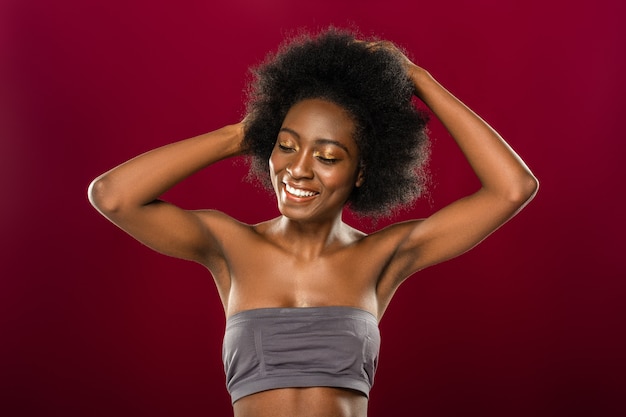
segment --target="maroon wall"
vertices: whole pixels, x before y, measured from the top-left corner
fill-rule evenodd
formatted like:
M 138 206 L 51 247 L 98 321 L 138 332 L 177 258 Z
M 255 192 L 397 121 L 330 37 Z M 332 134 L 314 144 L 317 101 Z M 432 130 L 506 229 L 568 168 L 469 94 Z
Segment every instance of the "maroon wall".
M 625 272 L 619 257 L 624 247 L 623 198 L 625 136 L 623 131 L 625 52 L 624 8 L 618 0 L 575 3 L 567 1 L 327 1 L 230 0 L 218 6 L 209 1 L 156 2 L 143 0 L 3 0 L 0 11 L 1 128 L 0 163 L 1 276 L 0 281 L 0 414 L 10 416 L 231 416 L 220 357 L 224 317 L 210 275 L 197 265 L 161 256 L 140 245 L 97 214 L 86 201 L 86 187 L 94 176 L 142 151 L 240 120 L 247 67 L 255 64 L 293 28 L 352 24 L 401 44 L 453 92 L 501 132 L 541 180 L 541 192 L 528 208 L 470 253 L 417 274 L 402 286 L 381 324 L 383 339 L 380 366 L 370 405 L 370 416 L 607 416 L 626 412 L 617 395 L 624 378 Z M 246 168 L 226 161 L 181 184 L 168 197 L 186 208 L 218 207 L 243 221 L 256 222 L 276 214 L 272 198 L 241 182 Z M 423 216 L 476 188 L 470 170 L 439 125 L 433 122 L 432 198 L 396 220 Z

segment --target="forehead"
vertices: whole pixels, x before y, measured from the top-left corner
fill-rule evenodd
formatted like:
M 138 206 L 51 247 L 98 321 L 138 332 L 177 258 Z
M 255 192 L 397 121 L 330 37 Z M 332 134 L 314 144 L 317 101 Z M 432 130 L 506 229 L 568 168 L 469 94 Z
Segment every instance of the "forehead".
M 296 103 L 289 110 L 283 122 L 282 127 L 294 132 L 303 140 L 312 140 L 327 139 L 340 142 L 349 147 L 356 147 L 356 143 L 354 138 L 355 128 L 355 124 L 349 113 L 342 107 L 332 102 L 321 99 L 307 99 Z

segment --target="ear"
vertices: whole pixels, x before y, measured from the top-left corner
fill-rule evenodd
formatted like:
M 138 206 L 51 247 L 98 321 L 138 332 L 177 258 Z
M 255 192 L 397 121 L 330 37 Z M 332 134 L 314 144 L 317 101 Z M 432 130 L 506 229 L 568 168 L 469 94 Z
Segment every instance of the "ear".
M 356 187 L 359 187 L 364 183 L 365 179 L 365 167 L 363 166 L 361 166 L 358 173 L 357 174 L 357 178 L 355 184 Z

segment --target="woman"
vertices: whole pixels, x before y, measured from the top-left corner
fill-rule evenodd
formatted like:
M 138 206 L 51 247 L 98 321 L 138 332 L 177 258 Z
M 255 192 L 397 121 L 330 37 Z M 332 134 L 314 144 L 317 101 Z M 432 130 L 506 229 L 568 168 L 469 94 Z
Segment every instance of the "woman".
M 447 91 L 425 70 L 417 66 L 390 42 L 356 40 L 352 33 L 331 28 L 316 36 L 296 39 L 286 45 L 257 69 L 244 120 L 209 133 L 158 148 L 134 158 L 93 180 L 89 190 L 90 201 L 102 214 L 139 241 L 164 254 L 197 262 L 208 268 L 216 283 L 227 319 L 223 350 L 227 387 L 233 400 L 234 416 L 366 416 L 369 391 L 373 382 L 380 342 L 377 325 L 397 288 L 405 279 L 420 270 L 456 256 L 472 248 L 519 211 L 535 194 L 539 183 L 519 157 L 493 129 Z M 342 222 L 342 213 L 346 205 L 358 214 L 380 216 L 412 203 L 419 195 L 424 181 L 423 168 L 428 152 L 425 114 L 417 110 L 411 100 L 415 95 L 441 120 L 468 160 L 481 183 L 480 189 L 423 219 L 397 223 L 368 235 Z M 223 213 L 211 210 L 187 211 L 159 199 L 161 195 L 182 180 L 215 162 L 240 155 L 250 155 L 253 172 L 275 190 L 280 216 L 255 225 L 244 224 Z

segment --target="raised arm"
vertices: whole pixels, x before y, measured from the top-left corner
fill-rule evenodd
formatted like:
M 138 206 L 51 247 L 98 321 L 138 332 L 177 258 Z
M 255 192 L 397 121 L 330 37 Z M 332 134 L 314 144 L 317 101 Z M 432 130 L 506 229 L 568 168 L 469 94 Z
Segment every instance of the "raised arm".
M 241 141 L 243 137 L 243 127 L 241 123 L 227 126 L 215 131 L 158 148 L 138 156 L 116 167 L 94 179 L 89 187 L 88 195 L 91 203 L 104 216 L 136 239 L 157 251 L 175 257 L 202 262 L 218 248 L 206 223 L 207 213 L 184 210 L 166 202 L 159 200 L 160 196 L 176 184 L 198 171 L 218 161 L 241 153 Z
M 415 88 L 415 93 L 432 111 L 448 130 L 465 156 L 481 183 L 480 190 L 456 201 L 423 220 L 412 222 L 401 227 L 403 237 L 394 258 L 398 273 L 395 279 L 400 280 L 421 269 L 459 255 L 475 246 L 517 213 L 535 196 L 539 183 L 527 166 L 495 130 L 442 86 L 425 70 L 407 60 L 407 67 Z

